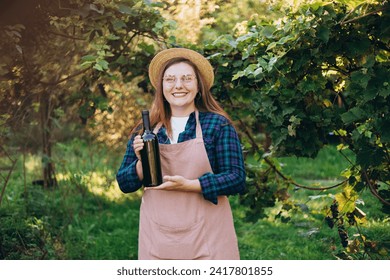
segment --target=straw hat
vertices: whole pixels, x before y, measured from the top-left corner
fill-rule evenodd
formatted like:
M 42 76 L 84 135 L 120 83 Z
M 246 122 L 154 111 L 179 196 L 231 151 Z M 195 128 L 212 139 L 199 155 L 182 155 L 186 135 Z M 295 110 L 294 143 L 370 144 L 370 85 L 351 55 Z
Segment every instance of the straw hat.
M 155 89 L 159 82 L 158 76 L 163 67 L 166 62 L 173 58 L 177 58 L 181 57 L 187 59 L 196 65 L 202 77 L 206 87 L 209 89 L 212 87 L 214 80 L 214 74 L 213 69 L 209 61 L 203 56 L 197 52 L 189 49 L 183 48 L 170 48 L 172 49 L 167 49 L 160 52 L 153 58 L 149 66 L 149 77 L 152 84 Z

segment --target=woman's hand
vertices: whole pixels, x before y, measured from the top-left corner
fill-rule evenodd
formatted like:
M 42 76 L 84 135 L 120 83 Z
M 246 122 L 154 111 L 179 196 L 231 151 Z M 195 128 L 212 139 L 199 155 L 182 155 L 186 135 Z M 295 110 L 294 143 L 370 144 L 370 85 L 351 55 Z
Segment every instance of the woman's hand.
M 139 161 L 141 161 L 141 156 L 140 152 L 143 148 L 144 147 L 144 143 L 140 135 L 136 135 L 133 141 L 133 148 L 136 155 Z
M 136 164 L 136 171 L 138 176 L 141 181 L 143 180 L 143 173 L 141 160 L 141 156 L 140 152 L 143 148 L 144 147 L 144 143 L 140 135 L 136 135 L 133 141 L 133 149 L 135 153 L 137 158 L 138 158 L 138 162 Z
M 175 175 L 177 176 L 164 176 L 163 181 L 164 179 L 164 183 L 156 187 L 153 187 L 145 188 L 145 190 L 153 189 L 154 190 L 158 190 L 177 191 L 196 192 L 200 193 L 202 191 L 201 188 L 200 183 L 198 179 L 192 180 L 187 179 L 181 176 Z

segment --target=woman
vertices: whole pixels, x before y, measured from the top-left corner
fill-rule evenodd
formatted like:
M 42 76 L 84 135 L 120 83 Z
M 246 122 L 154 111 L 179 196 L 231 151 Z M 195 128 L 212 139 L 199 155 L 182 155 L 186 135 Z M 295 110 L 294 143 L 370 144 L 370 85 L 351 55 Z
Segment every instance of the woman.
M 236 132 L 228 116 L 212 97 L 210 90 L 214 80 L 213 68 L 207 59 L 195 51 L 182 48 L 172 48 L 160 52 L 152 60 L 149 67 L 149 76 L 156 93 L 150 114 L 151 122 L 159 141 L 163 178 L 164 182 L 159 186 L 144 189 L 140 212 L 139 244 L 138 259 L 240 259 L 230 204 L 226 196 L 244 192 L 245 186 L 245 171 L 240 143 Z M 128 143 L 127 150 L 117 176 L 120 188 L 124 193 L 133 192 L 141 188 L 143 175 L 140 153 L 143 147 L 141 136 L 134 134 Z

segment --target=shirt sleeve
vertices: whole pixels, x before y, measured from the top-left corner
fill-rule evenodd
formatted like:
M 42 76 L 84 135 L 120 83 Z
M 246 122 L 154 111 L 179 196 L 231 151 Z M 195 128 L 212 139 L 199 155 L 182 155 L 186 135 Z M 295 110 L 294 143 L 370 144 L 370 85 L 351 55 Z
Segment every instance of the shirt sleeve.
M 133 192 L 137 191 L 142 186 L 142 182 L 140 181 L 136 171 L 136 166 L 138 159 L 135 154 L 132 144 L 135 137 L 135 133 L 128 142 L 126 152 L 123 159 L 122 163 L 117 173 L 116 178 L 120 188 L 122 192 L 126 193 Z
M 217 197 L 221 195 L 231 195 L 244 192 L 245 188 L 245 182 L 246 176 L 242 152 L 240 142 L 237 134 L 233 126 L 229 124 L 220 126 L 220 132 L 216 133 L 217 137 L 215 141 L 216 146 L 215 150 L 216 166 L 212 173 L 207 173 L 199 178 L 204 198 L 215 204 L 219 203 Z

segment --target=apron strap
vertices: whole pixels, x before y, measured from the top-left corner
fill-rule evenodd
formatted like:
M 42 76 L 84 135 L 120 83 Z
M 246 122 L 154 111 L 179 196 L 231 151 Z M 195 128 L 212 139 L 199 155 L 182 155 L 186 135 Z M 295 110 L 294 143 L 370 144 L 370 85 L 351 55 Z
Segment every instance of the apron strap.
M 199 111 L 197 110 L 195 111 L 196 123 L 196 138 L 200 138 L 203 139 L 203 136 L 201 127 L 199 119 Z
M 199 119 L 199 111 L 197 110 L 195 110 L 196 126 L 196 138 L 203 138 L 202 130 L 201 127 Z M 160 121 L 156 126 L 153 131 L 153 133 L 157 135 L 158 132 L 162 125 L 162 124 Z

